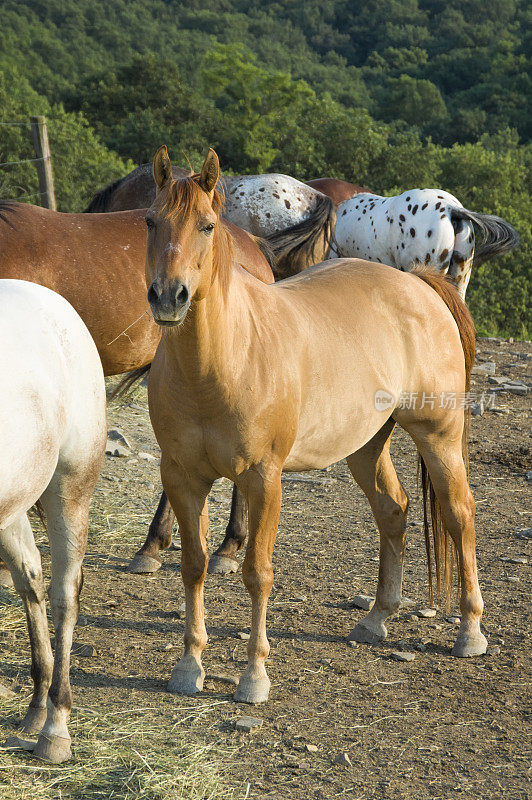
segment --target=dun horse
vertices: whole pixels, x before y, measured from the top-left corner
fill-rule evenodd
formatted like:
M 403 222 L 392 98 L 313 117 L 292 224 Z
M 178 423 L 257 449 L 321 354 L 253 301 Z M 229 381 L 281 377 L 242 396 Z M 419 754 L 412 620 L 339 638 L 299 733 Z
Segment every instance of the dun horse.
M 446 279 L 428 270 L 405 274 L 387 266 L 354 259 L 336 260 L 310 269 L 293 278 L 269 286 L 232 267 L 231 238 L 220 223 L 221 201 L 217 192 L 218 158 L 210 150 L 200 174 L 174 181 L 167 152 L 163 146 L 153 161 L 158 193 L 146 216 L 148 230 L 146 272 L 150 308 L 163 333 L 149 376 L 149 412 L 162 452 L 161 477 L 179 524 L 182 547 L 182 574 L 186 600 L 185 653 L 173 670 L 168 690 L 191 695 L 202 689 L 204 674 L 201 658 L 207 639 L 204 621 L 203 587 L 207 565 L 207 498 L 214 480 L 224 475 L 237 484 L 249 504 L 249 538 L 241 575 L 251 597 L 252 614 L 247 666 L 236 689 L 236 700 L 260 703 L 268 698 L 270 683 L 264 665 L 270 650 L 266 633 L 267 600 L 273 583 L 272 556 L 281 505 L 281 471 L 322 468 L 345 457 L 351 472 L 368 497 L 380 531 L 380 567 L 375 606 L 349 635 L 357 641 L 374 641 L 386 637 L 385 620 L 399 608 L 408 500 L 391 463 L 388 442 L 397 423 L 413 437 L 421 458 L 425 486 L 430 483 L 438 570 L 443 569 L 447 589 L 450 583 L 447 550 L 447 531 L 457 549 L 461 587 L 461 626 L 452 652 L 459 657 L 485 653 L 487 642 L 480 629 L 482 603 L 475 562 L 474 502 L 468 485 L 464 456 L 466 419 L 463 407 L 445 403 L 404 404 L 400 397 L 406 392 L 433 399 L 467 392 L 474 355 L 474 326 L 468 311 Z
M 87 540 L 89 503 L 100 471 L 106 439 L 105 388 L 100 359 L 90 335 L 80 318 L 66 300 L 48 289 L 24 281 L 0 280 L 0 353 L 3 381 L 0 414 L 2 445 L 0 453 L 0 554 L 8 565 L 25 607 L 30 641 L 34 693 L 22 725 L 24 733 L 38 735 L 37 741 L 14 738 L 5 745 L 30 749 L 41 759 L 59 763 L 70 757 L 70 738 L 67 726 L 72 703 L 69 670 L 73 630 L 77 619 L 82 581 L 82 562 Z M 26 512 L 39 500 L 46 517 L 53 573 L 49 592 L 56 643 L 53 658 L 49 638 L 45 602 L 45 590 L 40 557 Z
M 146 239 L 145 212 L 136 210 L 121 213 L 88 215 L 59 213 L 31 205 L 2 202 L 0 206 L 0 278 L 13 278 L 31 281 L 55 290 L 71 303 L 85 322 L 96 344 L 106 376 L 137 369 L 151 362 L 160 338 L 160 328 L 153 323 L 146 299 L 144 272 Z M 273 274 L 268 261 L 261 248 L 268 254 L 268 249 L 260 240 L 224 221 L 233 238 L 235 263 L 243 264 L 258 278 L 267 282 L 273 281 Z M 167 501 L 163 496 L 151 528 L 147 547 L 153 549 L 153 557 L 141 555 L 140 569 L 148 571 L 161 565 L 157 557 L 160 548 L 170 546 L 173 517 Z M 243 510 L 236 498 L 228 531 L 233 538 L 242 539 Z M 9 585 L 12 580 L 0 561 L 0 584 Z

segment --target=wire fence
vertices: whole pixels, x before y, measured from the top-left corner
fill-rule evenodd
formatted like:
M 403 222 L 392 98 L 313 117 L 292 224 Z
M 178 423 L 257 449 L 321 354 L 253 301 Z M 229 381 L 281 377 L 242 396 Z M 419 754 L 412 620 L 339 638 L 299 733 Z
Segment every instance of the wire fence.
M 44 117 L 32 117 L 31 120 L 21 121 L 8 120 L 0 122 L 0 127 L 30 128 L 33 135 L 35 157 L 17 160 L 0 162 L 0 167 L 8 167 L 19 166 L 27 163 L 36 165 L 40 191 L 31 193 L 22 194 L 15 197 L 5 198 L 14 201 L 36 198 L 40 198 L 43 205 L 55 209 L 55 199 L 51 163 L 51 156 L 49 148 L 46 121 Z

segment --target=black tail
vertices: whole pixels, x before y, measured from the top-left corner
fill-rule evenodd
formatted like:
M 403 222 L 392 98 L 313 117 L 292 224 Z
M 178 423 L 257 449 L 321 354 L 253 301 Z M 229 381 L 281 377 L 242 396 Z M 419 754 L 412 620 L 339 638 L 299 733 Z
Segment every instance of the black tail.
M 125 179 L 121 178 L 106 186 L 96 194 L 94 195 L 89 204 L 85 209 L 83 213 L 98 213 L 107 212 L 109 209 L 110 200 L 117 188 L 122 182 Z
M 514 227 L 503 219 L 497 216 L 473 212 L 463 208 L 453 208 L 450 218 L 467 220 L 478 226 L 482 232 L 483 238 L 479 246 L 475 248 L 473 263 L 476 267 L 483 261 L 498 255 L 501 255 L 519 246 L 520 238 Z
M 130 391 L 138 381 L 142 379 L 149 371 L 151 367 L 151 363 L 146 365 L 125 375 L 119 382 L 110 394 L 108 399 L 113 400 L 122 397 Z
M 329 197 L 319 194 L 316 199 L 316 204 L 310 215 L 303 221 L 281 231 L 275 232 L 265 238 L 274 252 L 276 263 L 274 271 L 277 279 L 283 278 L 296 274 L 311 265 L 315 263 L 315 250 L 319 240 L 323 235 L 325 247 L 329 247 L 333 244 L 336 216 L 334 203 Z

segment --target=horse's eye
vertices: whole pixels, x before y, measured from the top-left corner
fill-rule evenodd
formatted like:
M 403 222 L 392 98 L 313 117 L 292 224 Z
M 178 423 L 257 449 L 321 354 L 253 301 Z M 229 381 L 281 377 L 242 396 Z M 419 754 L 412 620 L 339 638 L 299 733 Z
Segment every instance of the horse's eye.
M 150 218 L 146 218 L 146 225 L 148 230 L 152 230 L 155 228 L 155 224 L 154 220 Z
M 202 227 L 202 231 L 206 233 L 207 234 L 211 234 L 215 227 L 216 226 L 212 223 L 210 223 Z

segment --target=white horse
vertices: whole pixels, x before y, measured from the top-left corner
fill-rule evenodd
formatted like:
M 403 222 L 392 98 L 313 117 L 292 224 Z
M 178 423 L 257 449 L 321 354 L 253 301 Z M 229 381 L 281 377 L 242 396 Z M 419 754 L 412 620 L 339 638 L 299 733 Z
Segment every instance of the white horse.
M 2 394 L 0 402 L 0 428 L 2 435 L 0 454 L 0 555 L 8 566 L 25 607 L 30 637 L 34 693 L 21 728 L 27 734 L 39 734 L 37 742 L 12 737 L 6 745 L 32 750 L 37 757 L 57 764 L 71 757 L 70 738 L 67 725 L 72 703 L 69 673 L 73 630 L 77 619 L 82 578 L 82 562 L 87 540 L 89 503 L 100 471 L 106 441 L 106 404 L 103 372 L 97 350 L 84 323 L 67 301 L 52 291 L 32 283 L 16 280 L 0 280 L 0 369 L 2 376 Z M 26 512 L 38 501 L 45 514 L 52 562 L 52 575 L 49 595 L 55 631 L 55 654 L 52 658 L 45 606 L 45 590 L 40 557 Z

